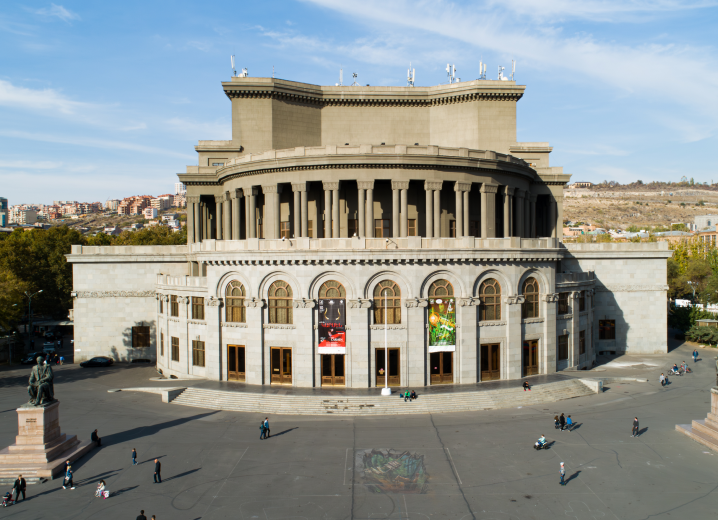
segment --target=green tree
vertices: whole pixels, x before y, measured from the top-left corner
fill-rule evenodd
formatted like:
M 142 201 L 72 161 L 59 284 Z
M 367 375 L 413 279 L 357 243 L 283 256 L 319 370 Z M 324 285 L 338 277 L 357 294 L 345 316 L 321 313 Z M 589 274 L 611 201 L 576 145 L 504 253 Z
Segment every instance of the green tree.
M 0 268 L 0 327 L 8 331 L 12 329 L 13 325 L 22 315 L 24 311 L 24 293 L 27 289 L 28 285 L 16 277 L 8 270 L 4 268 Z

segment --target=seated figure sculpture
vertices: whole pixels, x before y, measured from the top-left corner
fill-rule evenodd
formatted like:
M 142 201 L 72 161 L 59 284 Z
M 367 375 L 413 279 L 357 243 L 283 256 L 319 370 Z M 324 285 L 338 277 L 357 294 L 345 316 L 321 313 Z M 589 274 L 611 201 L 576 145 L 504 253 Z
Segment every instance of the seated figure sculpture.
M 30 404 L 37 406 L 48 404 L 54 402 L 54 389 L 53 382 L 54 376 L 50 365 L 45 365 L 42 357 L 37 357 L 37 365 L 33 367 L 29 380 L 28 392 L 30 396 Z

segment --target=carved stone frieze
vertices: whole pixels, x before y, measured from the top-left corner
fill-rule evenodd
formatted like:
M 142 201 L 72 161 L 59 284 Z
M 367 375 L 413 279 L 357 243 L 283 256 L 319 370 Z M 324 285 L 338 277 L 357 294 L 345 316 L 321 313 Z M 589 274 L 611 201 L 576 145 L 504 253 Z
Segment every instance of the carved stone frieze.
M 386 330 L 384 329 L 393 330 L 404 330 L 408 327 L 404 324 L 389 324 L 385 326 L 386 325 L 378 324 L 373 324 L 375 325 L 370 325 L 371 330 Z
M 155 291 L 78 291 L 70 293 L 73 298 L 103 298 L 126 297 L 156 297 Z
M 220 307 L 222 304 L 222 300 L 214 297 L 213 296 L 206 300 L 206 305 L 209 307 Z
M 296 326 L 291 324 L 263 324 L 263 329 L 296 329 Z
M 397 190 L 406 189 L 408 190 L 409 186 L 409 181 L 391 181 L 391 185 L 393 190 Z
M 358 299 L 354 300 L 350 300 L 348 301 L 349 305 L 349 308 L 359 308 L 368 309 L 372 307 L 372 300 L 366 299 Z
M 425 190 L 441 190 L 443 185 L 443 181 L 438 180 L 432 181 L 426 180 L 424 186 Z
M 545 294 L 543 298 L 545 302 L 552 303 L 558 302 L 559 297 L 559 293 L 547 293 L 549 294 Z
M 190 320 L 192 319 L 188 320 L 187 321 L 188 324 L 199 325 L 206 325 L 206 321 L 202 320 Z
M 246 328 L 249 326 L 245 323 L 227 322 L 223 322 L 221 327 L 232 328 Z
M 410 308 L 420 308 L 427 307 L 428 303 L 428 299 L 424 298 L 406 298 L 405 301 L 405 307 Z
M 641 285 L 630 285 L 610 284 L 598 286 L 595 290 L 597 291 L 604 292 L 638 292 L 661 291 L 667 291 L 669 287 L 663 284 Z
M 572 320 L 573 315 L 569 313 L 570 314 L 565 314 L 557 315 L 557 320 Z
M 369 190 L 374 188 L 374 181 L 372 180 L 370 181 L 357 181 L 358 190 L 359 189 Z
M 324 191 L 338 190 L 339 188 L 339 182 L 330 182 L 324 181 L 323 183 L 323 187 Z
M 525 296 L 521 295 L 515 295 L 513 296 L 506 296 L 504 300 L 504 302 L 510 305 L 523 304 L 525 301 Z
M 480 304 L 480 298 L 476 297 L 469 297 L 465 298 L 457 298 L 457 302 L 459 306 L 479 306 Z
M 245 299 L 244 302 L 246 307 L 257 308 L 262 308 L 264 305 L 264 301 L 260 299 L 253 297 L 250 299 Z
M 180 323 L 180 319 L 176 318 L 168 318 L 168 321 L 172 323 Z
M 306 308 L 313 309 L 317 303 L 313 300 L 309 299 L 295 299 L 294 302 L 294 307 L 297 308 Z
M 507 325 L 507 321 L 497 320 L 491 320 L 489 321 L 481 321 L 478 323 L 479 327 L 501 326 Z
M 177 298 L 178 303 L 181 304 L 185 304 L 189 303 L 189 297 L 179 296 Z
M 470 191 L 471 189 L 471 183 L 457 182 L 456 182 L 454 187 L 454 191 L 460 192 L 459 191 L 463 192 Z
M 530 318 L 522 320 L 522 323 L 525 324 L 543 323 L 544 322 L 544 318 Z

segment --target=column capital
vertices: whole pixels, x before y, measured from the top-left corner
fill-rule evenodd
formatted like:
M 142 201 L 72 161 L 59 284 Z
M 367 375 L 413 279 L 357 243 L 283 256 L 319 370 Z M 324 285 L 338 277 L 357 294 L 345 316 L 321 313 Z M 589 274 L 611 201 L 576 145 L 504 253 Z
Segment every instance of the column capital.
M 348 300 L 349 306 L 349 308 L 357 308 L 366 309 L 371 308 L 372 304 L 372 300 L 366 299 L 358 299 L 354 300 Z
M 248 187 L 250 188 L 245 188 L 243 189 L 245 197 L 246 196 L 257 196 L 259 193 L 259 189 L 256 187 Z
M 263 185 L 261 186 L 263 194 L 267 194 L 280 193 L 282 192 L 282 186 L 277 184 L 273 184 L 271 185 Z
M 504 186 L 504 192 L 506 195 L 513 196 L 516 189 L 514 187 L 508 186 Z
M 231 200 L 232 196 L 232 192 L 231 191 L 227 191 L 223 194 L 222 195 L 223 197 L 222 202 Z
M 391 185 L 393 190 L 409 189 L 409 181 L 391 181 Z
M 557 302 L 559 298 L 559 294 L 557 293 L 549 293 L 544 295 L 544 301 L 548 302 L 549 303 L 553 303 Z
M 471 191 L 471 183 L 461 182 L 456 181 L 454 188 L 454 191 L 459 192 L 459 191 L 463 192 L 466 192 Z
M 227 194 L 223 193 L 222 194 L 214 196 L 215 202 L 218 203 L 224 202 L 226 199 L 226 195 Z
M 357 181 L 357 183 L 358 189 L 371 190 L 374 188 L 374 181 L 372 180 L 370 181 Z
M 294 301 L 293 299 L 293 304 L 294 308 L 307 308 L 312 309 L 314 308 L 316 304 L 315 300 L 311 299 L 295 299 Z
M 441 180 L 426 180 L 424 185 L 424 189 L 427 190 L 441 190 L 443 185 L 443 181 Z
M 406 298 L 404 302 L 406 308 L 423 308 L 428 306 L 428 298 L 418 298 Z
M 292 183 L 292 191 L 295 192 L 303 192 L 307 191 L 307 184 L 306 182 L 303 182 L 299 183 Z
M 516 188 L 515 191 L 515 197 L 521 199 L 519 198 L 524 198 L 525 192 L 526 194 L 525 190 L 522 190 L 518 188 Z
M 232 199 L 239 199 L 244 197 L 244 192 L 242 188 L 237 188 L 234 190 L 229 192 Z
M 208 299 L 205 300 L 205 305 L 209 307 L 218 307 L 222 306 L 222 299 L 220 298 L 216 298 L 213 296 Z
M 339 188 L 339 181 L 332 182 L 328 181 L 324 181 L 322 182 L 323 186 L 323 189 L 326 191 L 338 190 Z
M 504 300 L 506 304 L 511 305 L 519 305 L 524 303 L 525 301 L 525 296 L 521 295 L 516 295 L 512 296 L 506 296 Z
M 481 187 L 480 192 L 483 193 L 487 193 L 494 194 L 498 192 L 499 185 L 488 184 L 484 183 Z
M 189 196 L 191 197 L 186 197 L 186 202 L 188 203 L 192 203 L 196 204 L 200 203 L 200 196 Z

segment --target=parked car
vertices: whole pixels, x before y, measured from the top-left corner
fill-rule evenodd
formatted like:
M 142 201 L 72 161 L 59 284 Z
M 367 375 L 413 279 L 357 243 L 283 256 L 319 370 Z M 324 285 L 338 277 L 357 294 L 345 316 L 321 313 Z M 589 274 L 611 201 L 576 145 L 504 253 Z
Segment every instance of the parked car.
M 106 367 L 110 366 L 114 363 L 113 359 L 108 357 L 102 356 L 97 356 L 99 357 L 94 357 L 90 359 L 80 363 L 80 367 Z
M 21 364 L 28 364 L 35 365 L 37 357 L 45 357 L 45 353 L 43 352 L 33 352 L 28 354 L 21 359 Z
M 46 341 L 43 345 L 43 352 L 48 353 L 54 353 L 56 350 L 55 343 L 52 341 Z
M 52 332 L 48 331 L 44 333 L 44 338 L 48 340 L 52 340 L 54 339 L 54 335 Z

